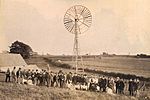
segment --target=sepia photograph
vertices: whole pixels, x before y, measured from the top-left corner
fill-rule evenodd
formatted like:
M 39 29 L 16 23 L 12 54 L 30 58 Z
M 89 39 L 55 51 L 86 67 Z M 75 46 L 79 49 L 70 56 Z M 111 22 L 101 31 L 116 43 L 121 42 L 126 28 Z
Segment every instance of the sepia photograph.
M 150 100 L 150 0 L 0 0 L 0 100 Z

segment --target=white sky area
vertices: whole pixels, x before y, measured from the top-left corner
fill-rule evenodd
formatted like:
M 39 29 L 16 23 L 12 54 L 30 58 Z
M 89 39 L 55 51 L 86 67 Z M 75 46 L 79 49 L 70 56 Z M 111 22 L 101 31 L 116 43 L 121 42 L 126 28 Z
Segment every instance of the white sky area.
M 134 54 L 141 53 L 150 54 L 150 0 L 0 0 L 0 43 L 0 51 L 9 50 L 8 45 L 9 47 L 13 41 L 17 40 L 21 41 L 31 46 L 33 50 L 39 53 L 60 54 L 73 54 L 74 35 L 68 32 L 64 26 L 63 21 L 64 15 L 68 9 L 72 6 L 77 5 L 82 5 L 86 7 L 91 11 L 92 17 L 92 24 L 89 30 L 79 36 L 80 46 L 80 51 L 82 55 L 87 53 L 94 54 L 100 54 L 105 51 L 105 52 L 119 54 Z

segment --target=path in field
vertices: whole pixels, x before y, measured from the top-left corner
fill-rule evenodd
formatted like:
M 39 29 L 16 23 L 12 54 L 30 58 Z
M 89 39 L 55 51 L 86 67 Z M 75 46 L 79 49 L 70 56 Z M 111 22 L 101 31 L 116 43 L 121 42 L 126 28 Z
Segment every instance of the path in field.
M 88 60 L 85 61 L 84 59 L 83 63 L 85 68 L 96 69 L 104 71 L 112 72 L 116 72 L 130 74 L 134 74 L 138 76 L 141 76 L 150 77 L 150 59 L 146 58 L 139 58 L 123 57 L 102 57 L 102 59 Z M 73 62 L 71 61 L 65 61 L 63 62 L 68 63 L 72 65 L 73 65 Z M 79 62 L 80 64 L 82 63 L 80 62 Z

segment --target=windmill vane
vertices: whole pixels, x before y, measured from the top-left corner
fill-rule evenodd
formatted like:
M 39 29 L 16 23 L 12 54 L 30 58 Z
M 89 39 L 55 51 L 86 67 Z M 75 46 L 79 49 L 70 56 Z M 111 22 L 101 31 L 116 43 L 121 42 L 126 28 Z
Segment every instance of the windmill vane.
M 64 23 L 65 27 L 67 30 L 75 35 L 74 42 L 74 48 L 73 48 L 75 60 L 73 61 L 75 61 L 75 65 L 76 71 L 77 72 L 79 65 L 79 57 L 82 62 L 82 58 L 79 54 L 79 46 L 78 35 L 83 33 L 88 30 L 91 25 L 92 21 L 92 16 L 89 10 L 87 10 L 89 9 L 81 5 L 75 5 L 68 9 L 64 16 Z

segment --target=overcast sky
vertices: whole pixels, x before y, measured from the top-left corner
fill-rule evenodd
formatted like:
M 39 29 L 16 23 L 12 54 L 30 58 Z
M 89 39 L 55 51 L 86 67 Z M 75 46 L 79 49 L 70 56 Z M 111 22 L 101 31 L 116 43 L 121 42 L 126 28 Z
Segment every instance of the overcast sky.
M 0 51 L 9 50 L 8 46 L 16 40 L 18 40 L 30 45 L 34 51 L 41 53 L 58 54 L 73 54 L 73 43 L 74 35 L 68 32 L 65 28 L 63 22 L 63 18 L 66 10 L 72 6 L 77 5 L 82 5 L 86 7 L 91 11 L 92 17 L 92 24 L 88 31 L 81 35 L 80 36 L 80 52 L 83 54 L 89 53 L 92 54 L 99 54 L 104 51 L 109 53 L 124 54 L 129 54 L 145 53 L 150 54 L 150 0 L 1 0 L 0 9 Z

